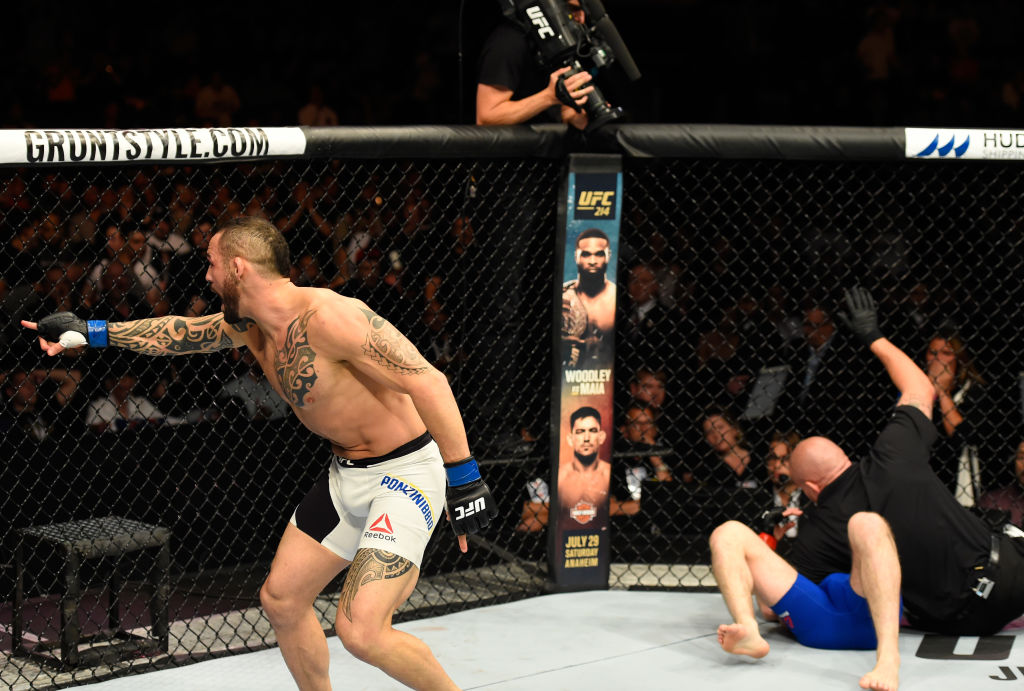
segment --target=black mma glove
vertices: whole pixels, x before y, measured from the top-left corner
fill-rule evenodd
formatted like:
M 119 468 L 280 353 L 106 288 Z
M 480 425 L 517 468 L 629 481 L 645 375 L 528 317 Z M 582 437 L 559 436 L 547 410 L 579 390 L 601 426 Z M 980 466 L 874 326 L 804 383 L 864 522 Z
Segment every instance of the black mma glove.
M 779 507 L 765 510 L 758 519 L 756 529 L 757 527 L 758 537 L 768 545 L 773 551 L 777 549 L 777 541 L 774 535 L 774 529 L 786 519 L 783 515 L 784 509 Z
M 88 344 L 92 347 L 104 347 L 108 345 L 107 321 L 86 321 L 69 312 L 58 312 L 42 318 L 37 324 L 38 333 L 44 339 L 51 342 L 58 343 L 66 348 L 73 348 Z
M 471 456 L 464 460 L 445 466 L 448 482 L 446 503 L 449 520 L 456 536 L 473 533 L 487 526 L 495 511 L 493 499 L 487 486 L 482 479 L 475 458 Z
M 854 333 L 861 342 L 870 347 L 873 342 L 884 337 L 878 327 L 878 321 L 876 304 L 868 289 L 858 286 L 844 290 L 848 313 L 840 312 L 838 315 L 848 330 Z
M 565 83 L 565 77 L 564 75 L 557 80 L 555 88 L 556 95 L 561 102 L 579 112 L 583 112 L 583 108 L 573 98 Z

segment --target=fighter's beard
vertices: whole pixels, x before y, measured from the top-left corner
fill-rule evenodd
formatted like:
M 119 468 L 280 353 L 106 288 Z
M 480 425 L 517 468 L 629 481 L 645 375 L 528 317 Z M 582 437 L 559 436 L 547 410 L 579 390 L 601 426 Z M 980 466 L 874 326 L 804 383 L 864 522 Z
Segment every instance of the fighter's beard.
M 241 321 L 241 317 L 239 313 L 239 295 L 237 283 L 232 285 L 225 285 L 221 298 L 224 321 L 229 324 L 236 324 Z
M 580 272 L 578 286 L 578 290 L 590 296 L 594 296 L 600 293 L 605 288 L 605 281 L 606 271 L 602 269 L 599 273 L 591 274 Z
M 597 452 L 587 455 L 583 455 L 577 452 L 575 455 L 576 459 L 586 468 L 590 467 L 596 462 L 597 458 Z

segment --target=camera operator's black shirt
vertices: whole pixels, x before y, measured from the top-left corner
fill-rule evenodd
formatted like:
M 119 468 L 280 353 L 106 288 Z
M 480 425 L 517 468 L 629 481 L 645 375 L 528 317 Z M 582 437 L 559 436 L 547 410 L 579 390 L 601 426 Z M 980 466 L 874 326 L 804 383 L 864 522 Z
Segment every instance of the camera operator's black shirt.
M 804 576 L 818 583 L 830 573 L 851 571 L 851 556 L 846 527 L 849 519 L 856 511 L 869 510 L 877 512 L 889 522 L 895 539 L 902 570 L 902 591 L 904 604 L 913 623 L 915 613 L 927 614 L 931 619 L 944 620 L 952 618 L 963 606 L 969 592 L 971 572 L 974 566 L 987 563 L 990 546 L 990 531 L 983 521 L 959 504 L 929 466 L 929 452 L 937 436 L 934 424 L 913 406 L 900 406 L 876 441 L 865 461 L 854 464 L 821 492 L 816 505 L 809 507 L 800 523 L 799 533 L 788 556 L 790 563 Z
M 551 74 L 538 64 L 536 53 L 531 46 L 528 38 L 519 27 L 507 21 L 502 21 L 488 37 L 483 45 L 478 63 L 478 83 L 513 90 L 512 100 L 519 100 L 534 94 L 546 88 Z M 556 105 L 549 108 L 526 122 L 532 123 L 547 122 L 561 123 L 561 107 Z

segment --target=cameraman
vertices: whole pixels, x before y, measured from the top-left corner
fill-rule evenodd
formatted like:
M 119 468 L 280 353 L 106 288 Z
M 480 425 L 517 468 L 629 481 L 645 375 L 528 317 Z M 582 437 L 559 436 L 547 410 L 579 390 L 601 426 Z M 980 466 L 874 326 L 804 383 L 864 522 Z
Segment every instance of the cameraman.
M 557 88 L 563 74 L 572 68 L 563 66 L 547 75 L 536 62 L 529 38 L 520 27 L 504 18 L 486 40 L 479 59 L 476 104 L 476 125 L 510 125 L 531 122 L 563 122 L 582 130 L 588 125 L 588 116 L 586 110 L 577 111 L 558 98 Z M 565 88 L 570 98 L 582 107 L 595 87 L 586 85 L 593 79 L 589 73 L 581 71 L 564 79 Z M 566 6 L 574 21 L 582 24 L 585 20 L 585 14 L 578 0 L 566 0 Z

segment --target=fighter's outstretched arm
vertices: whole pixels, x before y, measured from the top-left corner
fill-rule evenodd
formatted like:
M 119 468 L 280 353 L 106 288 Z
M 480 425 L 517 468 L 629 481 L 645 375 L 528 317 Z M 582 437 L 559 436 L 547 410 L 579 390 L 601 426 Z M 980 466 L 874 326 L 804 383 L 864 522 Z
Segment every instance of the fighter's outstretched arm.
M 87 322 L 67 312 L 49 315 L 38 322 L 22 321 L 22 326 L 39 332 L 40 347 L 49 355 L 57 355 L 65 349 L 87 344 L 95 347 L 108 345 L 154 356 L 212 352 L 248 345 L 246 334 L 254 324 L 247 319 L 237 324 L 229 324 L 224 321 L 222 313 L 197 317 L 168 316 L 123 322 Z

